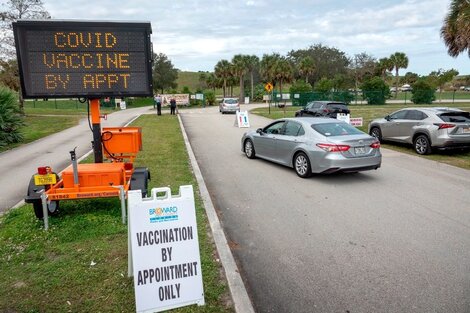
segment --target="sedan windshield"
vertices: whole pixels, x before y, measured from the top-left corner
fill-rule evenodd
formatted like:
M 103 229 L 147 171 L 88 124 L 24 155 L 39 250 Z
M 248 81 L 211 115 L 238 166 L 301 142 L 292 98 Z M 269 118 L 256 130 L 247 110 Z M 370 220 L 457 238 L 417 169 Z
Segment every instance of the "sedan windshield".
M 338 122 L 336 123 L 332 123 L 312 124 L 311 126 L 314 130 L 323 135 L 328 137 L 333 136 L 355 135 L 359 134 L 363 134 L 363 132 L 348 124 L 342 122 Z

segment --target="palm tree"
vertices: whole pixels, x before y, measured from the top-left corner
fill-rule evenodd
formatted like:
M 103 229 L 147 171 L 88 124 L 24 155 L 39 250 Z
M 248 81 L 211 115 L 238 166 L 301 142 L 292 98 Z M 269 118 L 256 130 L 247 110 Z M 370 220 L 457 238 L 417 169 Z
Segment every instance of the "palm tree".
M 209 73 L 211 74 L 206 75 L 206 84 L 208 87 L 213 89 L 215 95 L 215 89 L 217 88 L 218 84 L 217 79 L 213 73 Z
M 470 0 L 452 0 L 449 13 L 444 20 L 444 24 L 441 29 L 441 37 L 443 38 L 448 49 L 448 54 L 453 57 L 457 57 L 461 53 L 463 53 L 466 49 L 470 58 Z
M 307 56 L 300 60 L 299 64 L 298 65 L 298 70 L 300 74 L 300 75 L 305 76 L 305 82 L 309 84 L 308 80 L 309 76 L 313 74 L 315 69 L 315 67 L 314 60 L 309 56 Z
M 385 81 L 387 71 L 389 71 L 393 70 L 393 65 L 390 59 L 388 58 L 381 58 L 380 60 L 379 58 L 378 64 L 377 66 L 380 71 L 383 80 Z
M 229 61 L 225 60 L 220 60 L 216 65 L 214 71 L 216 76 L 219 78 L 223 79 L 223 94 L 225 98 L 226 96 L 227 79 L 230 78 L 231 74 L 231 65 Z
M 281 95 L 281 99 L 282 97 L 282 83 L 285 82 L 289 82 L 292 80 L 293 76 L 293 68 L 291 64 L 288 60 L 284 58 L 280 58 L 276 63 L 273 70 L 274 75 L 275 79 L 279 82 L 279 91 Z
M 276 64 L 277 61 L 281 58 L 280 54 L 276 53 L 274 53 L 270 55 L 264 54 L 260 62 L 260 73 L 262 77 L 265 82 L 273 82 L 274 84 L 274 68 Z
M 251 99 L 254 99 L 254 80 L 253 76 L 255 69 L 259 67 L 259 59 L 256 55 L 252 55 L 247 57 L 247 68 L 250 73 L 251 91 Z
M 405 53 L 400 52 L 396 52 L 389 57 L 390 61 L 393 65 L 393 67 L 395 70 L 396 75 L 395 88 L 395 98 L 397 98 L 398 86 L 398 82 L 399 78 L 398 73 L 399 73 L 399 69 L 402 68 L 406 69 L 408 66 L 408 58 Z
M 247 70 L 247 56 L 239 54 L 233 57 L 232 62 L 232 74 L 237 77 L 239 78 L 239 89 L 240 87 L 239 103 L 243 103 L 244 95 L 244 75 L 246 74 Z

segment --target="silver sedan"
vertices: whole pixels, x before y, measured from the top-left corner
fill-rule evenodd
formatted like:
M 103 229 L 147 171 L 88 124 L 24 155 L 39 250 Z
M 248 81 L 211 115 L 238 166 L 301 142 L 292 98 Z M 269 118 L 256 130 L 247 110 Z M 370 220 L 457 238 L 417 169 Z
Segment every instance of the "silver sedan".
M 303 118 L 287 118 L 276 120 L 265 127 L 245 133 L 241 140 L 241 149 L 250 160 L 257 157 L 294 168 L 298 176 L 305 178 L 310 177 L 312 173 L 355 172 L 367 170 L 378 169 L 381 165 L 380 143 L 377 139 L 344 122 L 329 118 Z

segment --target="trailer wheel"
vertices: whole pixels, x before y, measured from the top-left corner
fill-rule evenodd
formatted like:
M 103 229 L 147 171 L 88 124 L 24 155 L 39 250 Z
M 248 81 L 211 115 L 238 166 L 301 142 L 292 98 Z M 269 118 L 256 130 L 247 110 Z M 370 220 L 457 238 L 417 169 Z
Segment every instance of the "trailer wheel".
M 51 216 L 55 216 L 59 214 L 59 201 L 49 201 L 51 202 L 47 204 L 48 214 Z M 38 219 L 43 219 L 44 216 L 43 213 L 42 203 L 40 199 L 39 201 L 34 201 L 33 203 L 33 207 L 35 215 Z
M 41 193 L 40 192 L 42 189 L 47 190 L 49 189 L 49 186 L 36 186 L 34 182 L 34 177 L 32 177 L 29 184 L 28 189 L 26 203 L 32 203 L 35 215 L 39 219 L 43 219 L 43 215 L 42 204 L 40 197 Z M 50 201 L 47 206 L 48 210 L 48 215 L 55 216 L 59 214 L 59 201 Z M 59 176 L 55 173 L 57 181 L 59 181 Z

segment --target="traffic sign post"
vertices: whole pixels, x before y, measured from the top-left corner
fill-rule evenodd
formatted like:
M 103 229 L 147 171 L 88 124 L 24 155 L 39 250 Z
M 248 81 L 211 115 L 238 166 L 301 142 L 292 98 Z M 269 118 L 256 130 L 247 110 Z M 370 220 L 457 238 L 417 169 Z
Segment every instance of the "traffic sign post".
M 270 114 L 270 109 L 271 105 L 272 97 L 273 86 L 271 82 L 269 82 L 265 84 L 265 87 L 264 85 L 266 91 L 271 94 L 271 96 L 269 100 L 268 107 L 268 114 Z

